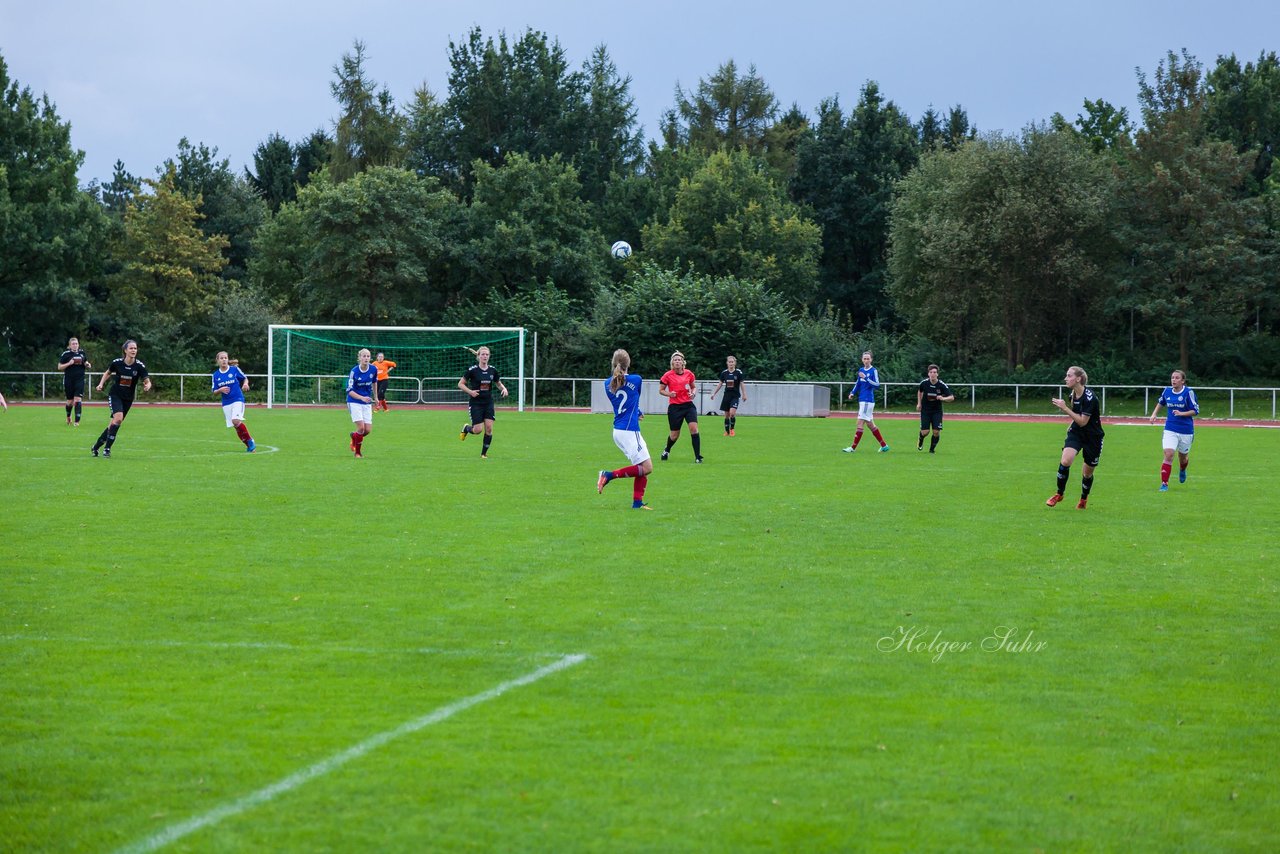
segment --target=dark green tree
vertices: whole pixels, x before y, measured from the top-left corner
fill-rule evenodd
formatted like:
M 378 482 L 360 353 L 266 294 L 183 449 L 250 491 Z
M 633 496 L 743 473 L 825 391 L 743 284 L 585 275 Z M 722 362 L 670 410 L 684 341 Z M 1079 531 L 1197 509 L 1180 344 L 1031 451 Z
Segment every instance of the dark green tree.
M 1268 176 L 1273 172 L 1274 159 L 1280 151 L 1280 59 L 1274 51 L 1261 53 L 1256 63 L 1250 62 L 1242 66 L 1234 54 L 1219 58 L 1217 64 L 1206 76 L 1206 131 L 1213 138 L 1231 142 L 1240 153 L 1252 153 L 1255 157 L 1249 177 L 1248 190 L 1252 195 L 1261 195 Z
M 736 277 L 761 282 L 798 306 L 807 305 L 817 292 L 821 232 L 743 148 L 716 152 L 689 180 L 681 182 L 666 223 L 654 222 L 643 229 L 646 254 L 660 265 L 679 268 L 688 265 L 703 275 Z
M 1120 287 L 1112 303 L 1116 310 L 1134 309 L 1143 318 L 1146 337 L 1156 346 L 1176 347 L 1181 370 L 1191 369 L 1193 333 L 1196 329 L 1224 334 L 1239 332 L 1248 306 L 1262 300 L 1261 256 L 1257 248 L 1262 225 L 1258 200 L 1245 197 L 1245 182 L 1256 159 L 1255 152 L 1238 153 L 1234 144 L 1209 137 L 1207 116 L 1208 100 L 1201 64 L 1184 50 L 1180 55 L 1169 52 L 1150 81 L 1139 71 L 1139 98 L 1144 121 L 1125 172 L 1124 196 L 1126 228 L 1123 239 L 1133 252 L 1121 268 Z
M 948 150 L 956 150 L 966 142 L 975 139 L 977 135 L 977 127 L 970 124 L 967 113 L 960 105 L 955 105 L 949 110 L 942 137 L 942 146 Z
M 59 119 L 54 104 L 44 95 L 39 97 L 9 78 L 7 65 L 0 55 L 0 319 L 0 332 L 6 345 L 0 352 L 0 362 L 29 358 L 39 351 L 62 345 L 70 333 L 81 333 L 91 305 L 85 282 L 102 268 L 106 222 L 100 205 L 77 185 L 76 175 L 84 155 L 70 146 L 70 126 Z
M 916 125 L 917 137 L 921 151 L 928 151 L 942 144 L 944 133 L 943 123 L 939 115 L 931 104 Z
M 801 144 L 796 176 L 791 185 L 793 197 L 810 209 L 823 234 L 820 303 L 830 303 L 860 326 L 892 314 L 892 305 L 886 293 L 885 271 L 889 213 L 895 184 L 913 168 L 917 160 L 916 129 L 892 101 L 886 101 L 873 80 L 864 86 L 857 106 L 846 123 L 836 100 L 822 103 L 815 132 Z
M 760 154 L 765 150 L 767 133 L 777 117 L 778 109 L 777 98 L 752 64 L 744 75 L 740 75 L 735 60 L 729 59 L 710 78 L 701 80 L 693 91 L 686 92 L 678 84 L 675 91 L 675 107 L 661 120 L 661 132 L 670 145 L 688 145 L 709 153 L 721 148 L 734 149 L 741 147 L 753 154 Z
M 297 167 L 295 147 L 279 134 L 271 134 L 266 141 L 259 144 L 253 155 L 254 167 L 252 171 L 246 168 L 245 178 L 274 214 L 282 203 L 295 200 L 297 187 L 295 177 Z
M 603 201 L 611 181 L 633 177 L 638 174 L 644 155 L 642 134 L 637 125 L 637 114 L 630 91 L 631 78 L 619 74 L 604 45 L 599 45 L 585 64 L 582 75 L 585 97 L 579 106 L 580 118 L 571 125 L 579 130 L 579 137 L 570 148 L 560 153 L 577 167 L 584 199 L 598 204 Z
M 318 129 L 294 146 L 295 164 L 294 182 L 299 189 L 308 185 L 312 176 L 328 163 L 332 152 L 333 142 L 323 130 Z
M 227 158 L 218 159 L 218 149 L 209 147 L 202 143 L 194 146 L 185 137 L 179 141 L 177 157 L 166 161 L 157 170 L 159 177 L 173 171 L 175 188 L 197 202 L 201 216 L 198 227 L 208 236 L 224 235 L 228 240 L 224 252 L 228 261 L 220 275 L 227 280 L 241 280 L 245 278 L 253 237 L 267 214 L 267 206 L 246 178 L 238 176 L 232 171 Z
M 329 167 L 335 180 L 344 181 L 374 166 L 399 166 L 404 162 L 403 139 L 406 123 L 397 110 L 388 88 L 378 89 L 377 84 L 370 79 L 365 68 L 365 44 L 357 39 L 351 53 L 344 54 L 341 61 L 331 69 L 336 79 L 330 84 L 331 91 L 342 112 L 336 122 Z
M 101 198 L 102 203 L 107 212 L 116 218 L 122 218 L 128 205 L 141 191 L 141 181 L 135 176 L 128 172 L 122 160 L 117 160 L 113 168 L 112 179 L 102 187 Z

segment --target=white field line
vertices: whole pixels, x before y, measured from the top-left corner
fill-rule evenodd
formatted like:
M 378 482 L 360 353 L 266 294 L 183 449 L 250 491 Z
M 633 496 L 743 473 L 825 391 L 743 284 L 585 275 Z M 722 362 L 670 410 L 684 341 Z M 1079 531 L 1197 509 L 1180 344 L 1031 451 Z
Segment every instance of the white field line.
M 198 831 L 272 800 L 371 752 L 394 740 L 445 720 L 476 705 L 495 699 L 514 689 L 525 686 L 583 662 L 588 657 L 583 654 L 573 654 L 522 676 L 499 684 L 490 689 L 439 708 L 421 717 L 369 738 L 263 788 L 183 822 L 171 826 L 154 835 L 118 849 L 118 854 L 154 851 Z

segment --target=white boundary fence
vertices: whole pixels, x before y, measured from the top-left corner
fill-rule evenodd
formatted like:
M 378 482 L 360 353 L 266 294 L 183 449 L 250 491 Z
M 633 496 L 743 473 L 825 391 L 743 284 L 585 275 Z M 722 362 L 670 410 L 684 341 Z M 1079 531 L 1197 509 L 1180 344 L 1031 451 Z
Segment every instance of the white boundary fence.
M 1050 398 L 1064 395 L 1062 385 L 1031 383 L 968 383 L 947 381 L 958 399 L 946 408 L 951 413 L 978 412 L 1028 414 L 1058 414 L 1048 403 Z M 1277 419 L 1280 386 L 1240 387 L 1193 386 L 1205 417 Z M 530 377 L 511 384 L 522 386 L 528 409 L 536 409 L 542 397 L 544 408 L 590 408 L 594 388 L 603 378 Z M 466 403 L 466 394 L 456 389 L 457 377 L 391 377 L 387 398 L 393 403 L 413 405 L 460 405 Z M 0 390 L 12 401 L 64 401 L 62 374 L 56 371 L 0 371 Z M 1163 386 L 1121 385 L 1091 385 L 1101 400 L 1104 415 L 1131 417 L 1150 414 Z M 209 373 L 151 373 L 155 388 L 149 399 L 215 404 Z M 832 413 L 857 408 L 846 399 L 852 380 L 811 381 L 806 383 L 746 380 L 748 403 L 740 411 L 745 415 L 752 414 L 752 388 L 810 386 L 829 388 L 831 395 L 829 409 Z M 883 383 L 877 405 L 887 412 L 914 412 L 917 383 Z M 317 393 L 312 405 L 339 405 L 344 398 L 338 391 L 346 375 L 293 375 L 290 380 L 316 384 Z M 717 381 L 705 379 L 699 381 L 699 413 L 711 412 L 719 401 L 708 396 Z M 252 388 L 247 397 L 250 403 L 265 402 L 266 374 L 249 374 Z M 96 380 L 87 376 L 84 399 L 88 402 L 105 395 L 94 391 Z M 517 389 L 513 388 L 511 406 L 519 399 Z M 1247 416 L 1236 413 L 1241 408 L 1247 409 Z

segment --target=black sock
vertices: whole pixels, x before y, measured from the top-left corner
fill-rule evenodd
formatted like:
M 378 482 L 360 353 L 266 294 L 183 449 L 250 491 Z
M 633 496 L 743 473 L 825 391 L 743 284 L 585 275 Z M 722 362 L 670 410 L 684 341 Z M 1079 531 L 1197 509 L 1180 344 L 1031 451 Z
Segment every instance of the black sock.
M 664 453 L 669 453 L 671 449 L 677 440 L 669 437 L 667 441 Z
M 700 434 L 695 433 L 691 435 L 691 440 L 694 452 L 695 458 L 701 458 L 700 447 Z
M 933 452 L 936 448 L 937 445 L 940 440 L 940 434 L 933 434 L 930 441 L 930 452 Z
M 103 430 L 93 446 L 95 450 L 101 447 L 107 440 L 111 427 Z
M 105 447 L 109 450 L 112 446 L 117 436 L 120 425 L 118 424 L 111 424 L 106 432 Z
M 1081 499 L 1085 501 L 1088 497 L 1092 487 L 1094 479 L 1092 475 L 1087 476 L 1082 476 L 1081 484 L 1082 486 Z
M 731 420 L 729 417 L 725 417 L 724 422 L 725 431 L 728 432 L 731 428 Z
M 1057 494 L 1061 495 L 1064 493 L 1069 477 L 1069 467 L 1060 464 L 1057 476 Z
M 490 446 L 492 442 L 492 434 L 486 433 L 484 436 L 482 447 L 482 455 L 487 453 Z
M 76 401 L 74 408 L 75 414 L 75 421 L 78 423 L 81 419 L 81 414 L 82 410 L 80 401 Z
M 927 431 L 919 434 L 917 447 L 919 449 L 923 447 L 923 443 L 924 439 L 927 434 Z
M 67 417 L 70 418 L 72 413 L 73 403 L 68 402 L 65 407 Z
M 729 420 L 729 425 L 731 430 L 735 429 L 736 425 L 736 416 L 731 416 Z

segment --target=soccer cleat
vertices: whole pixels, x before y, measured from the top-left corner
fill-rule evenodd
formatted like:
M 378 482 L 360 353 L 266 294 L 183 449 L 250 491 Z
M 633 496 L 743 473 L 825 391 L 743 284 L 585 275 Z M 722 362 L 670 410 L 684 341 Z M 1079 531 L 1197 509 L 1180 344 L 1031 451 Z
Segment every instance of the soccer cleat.
M 111 458 L 111 450 L 108 448 L 104 448 L 102 451 L 102 456 L 105 458 Z
M 483 453 L 480 455 L 480 459 L 485 460 L 489 459 L 487 453 Z
M 729 436 L 732 437 L 736 436 L 736 432 L 735 429 L 731 428 L 729 432 Z
M 1169 488 L 1167 483 L 1162 483 L 1159 489 L 1160 492 L 1167 492 Z
M 934 454 L 935 453 L 935 449 L 934 448 L 930 448 L 929 452 L 930 454 Z
M 1077 504 L 1075 509 L 1081 510 L 1086 509 L 1087 505 L 1087 499 L 1082 497 Z
M 886 444 L 880 447 L 878 452 L 881 453 L 888 452 L 891 447 Z
M 354 452 L 354 458 L 359 459 L 363 459 L 363 455 L 361 449 L 356 449 Z
M 1179 470 L 1179 483 L 1185 483 L 1187 478 L 1187 472 L 1185 468 Z
M 96 458 L 99 456 L 99 446 L 95 446 L 91 450 L 92 456 Z
M 604 488 L 610 480 L 610 472 L 602 470 L 599 473 L 597 484 L 597 490 L 598 494 L 602 494 Z
M 731 436 L 731 434 L 729 431 L 725 431 L 724 436 L 727 437 Z
M 921 443 L 918 443 L 917 448 L 918 451 L 922 451 L 924 450 L 922 441 Z
M 703 457 L 701 456 L 697 456 L 694 460 L 695 464 L 699 464 L 703 463 Z
M 1050 496 L 1045 503 L 1047 507 L 1054 507 L 1063 500 L 1063 494 L 1055 494 Z
M 247 452 L 253 453 L 256 448 L 256 444 L 254 440 L 250 439 L 247 443 L 246 448 L 247 446 Z
M 471 432 L 471 426 L 469 423 L 465 423 L 461 429 L 460 434 L 460 440 L 464 441 Z
M 667 461 L 669 458 L 669 452 L 664 450 L 661 454 L 660 459 L 663 461 Z
M 856 447 L 851 446 L 840 449 L 845 453 L 852 453 L 856 451 Z
M 632 509 L 639 510 L 651 510 L 651 507 L 647 504 L 642 502 L 640 503 L 633 503 Z

